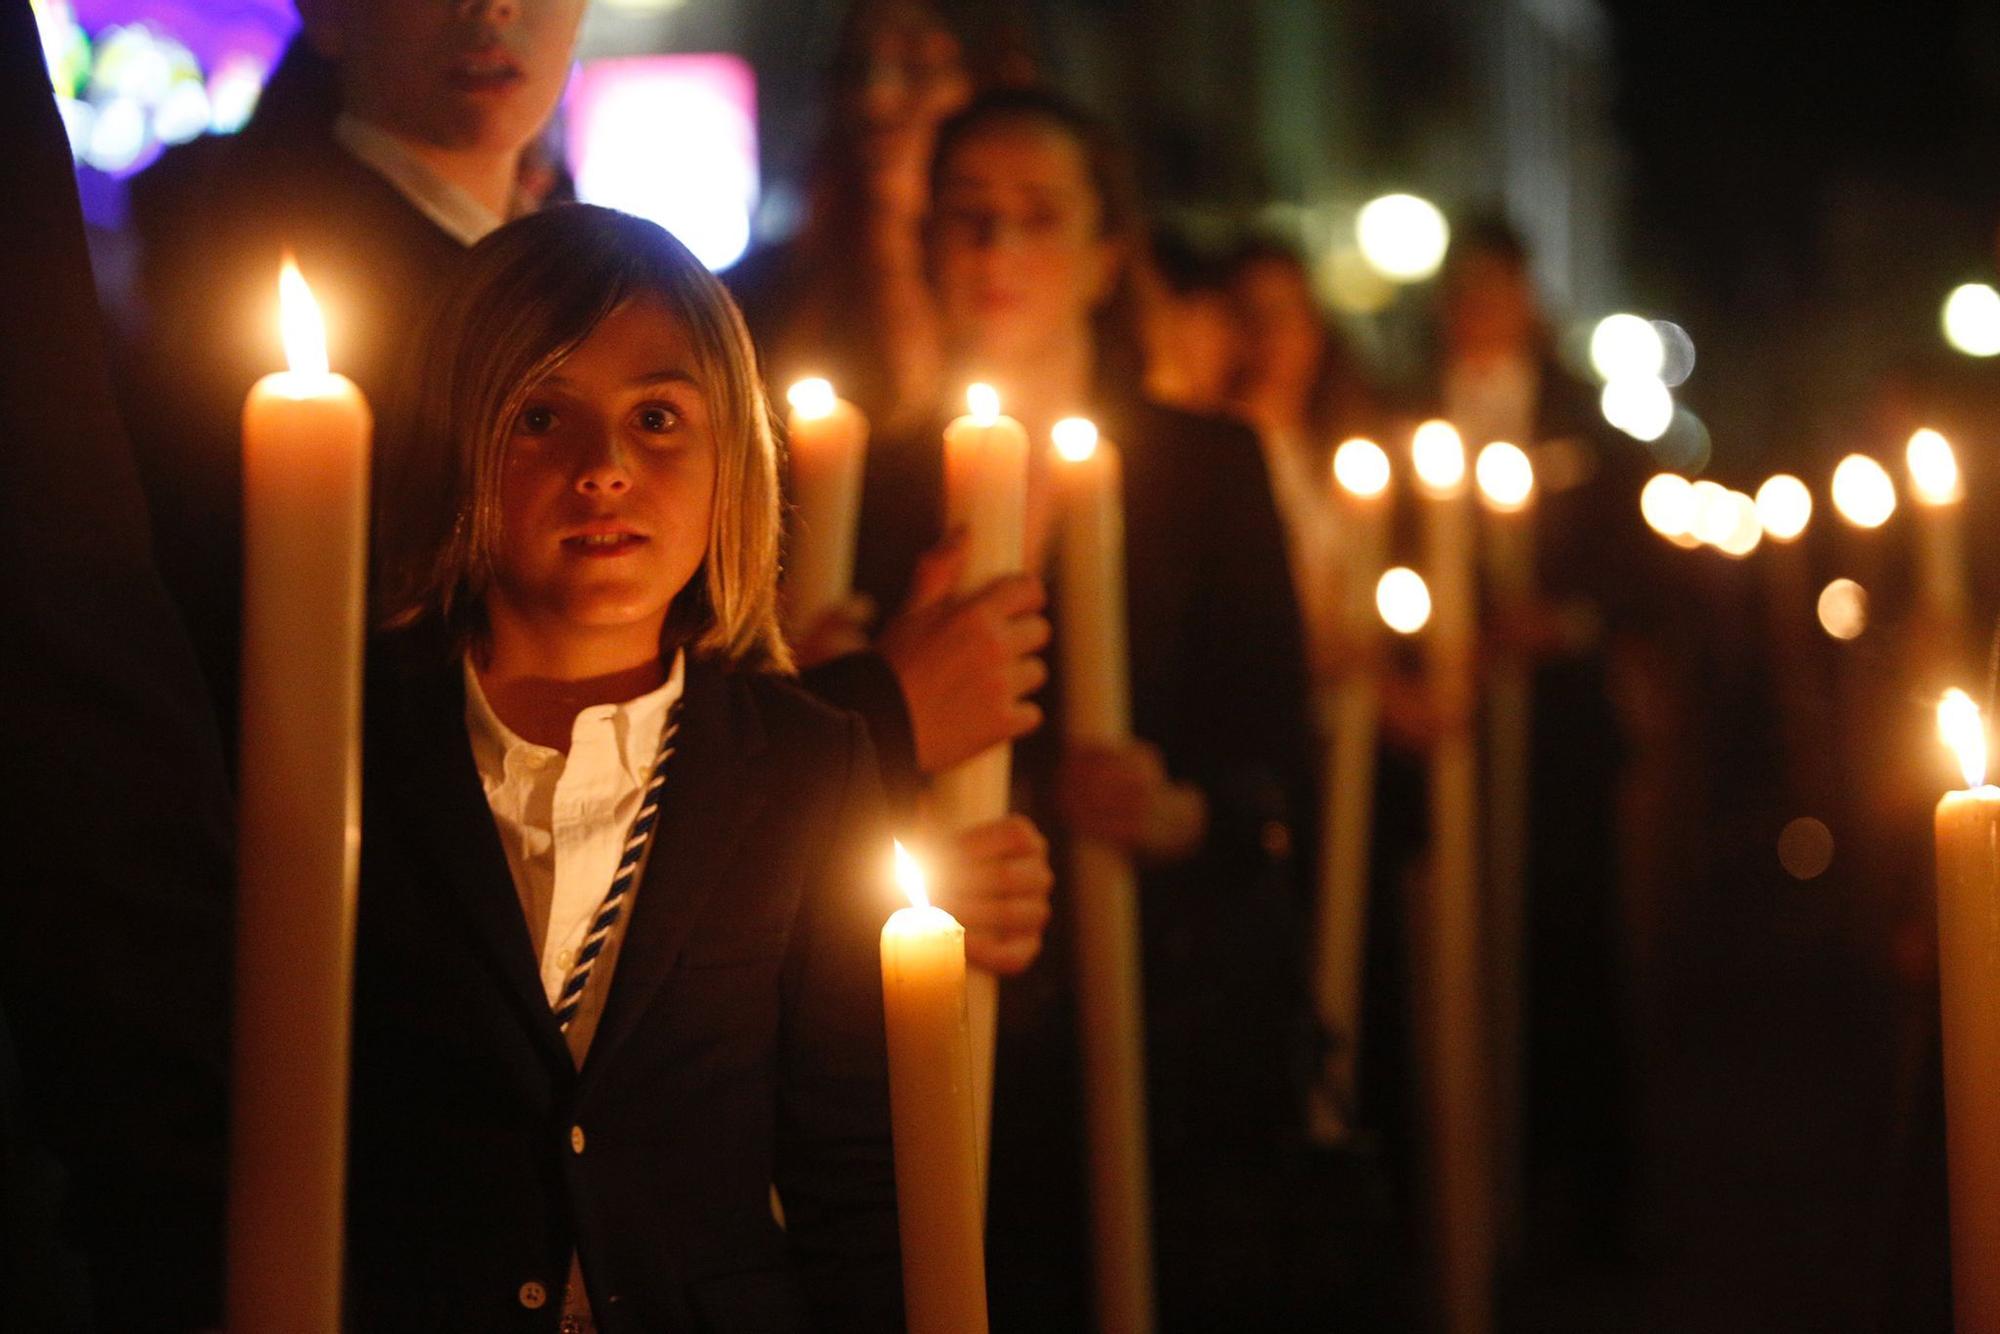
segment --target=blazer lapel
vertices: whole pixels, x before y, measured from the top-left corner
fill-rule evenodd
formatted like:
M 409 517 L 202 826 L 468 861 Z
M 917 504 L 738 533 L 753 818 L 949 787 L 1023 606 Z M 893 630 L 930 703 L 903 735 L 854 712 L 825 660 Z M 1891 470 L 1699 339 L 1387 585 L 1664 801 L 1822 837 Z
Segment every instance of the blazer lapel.
M 560 1066 L 573 1070 L 573 1063 L 547 1001 L 527 927 L 471 751 L 464 723 L 464 692 L 459 668 L 455 662 L 449 670 L 413 676 L 398 725 L 370 730 L 371 743 L 394 747 L 397 762 L 374 766 L 374 771 L 397 789 L 396 807 L 408 814 L 407 833 L 422 846 L 494 974 L 495 980 L 537 1045 Z
M 762 733 L 749 695 L 713 664 L 690 654 L 680 738 L 668 773 L 653 844 L 625 938 L 621 944 L 604 1012 L 582 1068 L 585 1084 L 614 1056 L 617 1048 L 634 1029 L 677 964 L 682 947 L 765 798 L 751 761 L 762 748 Z

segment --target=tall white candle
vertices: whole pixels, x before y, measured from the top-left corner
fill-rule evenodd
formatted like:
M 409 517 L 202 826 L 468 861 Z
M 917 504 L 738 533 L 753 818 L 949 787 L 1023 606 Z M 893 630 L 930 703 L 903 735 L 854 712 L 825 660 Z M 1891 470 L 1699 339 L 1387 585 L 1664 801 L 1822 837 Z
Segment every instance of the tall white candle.
M 1331 466 L 1338 502 L 1341 564 L 1335 620 L 1341 638 L 1334 679 L 1322 704 L 1329 712 L 1323 798 L 1324 807 L 1314 979 L 1317 1017 L 1331 1044 L 1327 1068 L 1316 1082 L 1310 1108 L 1312 1133 L 1323 1142 L 1338 1142 L 1350 1135 L 1359 1094 L 1359 1056 L 1373 811 L 1382 680 L 1376 657 L 1381 633 L 1374 599 L 1386 552 L 1390 465 L 1387 453 L 1372 441 L 1352 438 L 1336 448 Z
M 1491 1102 L 1485 1037 L 1486 997 L 1482 979 L 1477 746 L 1475 730 L 1477 604 L 1474 519 L 1463 442 L 1450 424 L 1434 420 L 1417 428 L 1411 456 L 1424 502 L 1424 547 L 1433 605 L 1429 642 L 1430 696 L 1440 724 L 1429 767 L 1430 875 L 1424 917 L 1415 939 L 1429 982 L 1426 1031 L 1432 1073 L 1428 1097 L 1434 1168 L 1434 1215 L 1442 1274 L 1447 1329 L 1453 1334 L 1478 1334 L 1492 1325 L 1495 1216 L 1490 1144 Z
M 948 424 L 944 436 L 946 530 L 963 533 L 967 556 L 957 591 L 967 595 L 999 576 L 1023 569 L 1029 441 L 1020 422 L 1001 414 L 998 395 L 990 386 L 975 384 L 967 390 L 968 413 Z M 937 776 L 931 790 L 932 814 L 945 831 L 953 832 L 995 820 L 1007 813 L 1010 798 L 1011 746 L 1001 743 Z M 973 970 L 967 983 L 982 1161 L 990 1140 L 993 1063 L 997 1023 L 997 979 L 982 970 Z
M 983 1334 L 988 1324 L 984 1266 L 983 1179 L 977 1138 L 972 1053 L 968 1024 L 963 927 L 928 899 L 921 870 L 899 842 L 895 845 L 896 877 L 912 905 L 891 915 L 881 934 L 881 958 L 906 1319 L 909 1334 Z
M 318 311 L 298 271 L 288 263 L 281 281 L 288 370 L 263 377 L 247 397 L 243 422 L 245 527 L 235 1025 L 226 1315 L 231 1330 L 334 1331 L 339 1325 L 351 973 L 359 838 L 359 732 L 371 417 L 354 383 L 329 371 Z
M 1963 506 L 1964 486 L 1953 448 L 1943 435 L 1926 428 L 1916 431 L 1906 445 L 1906 461 L 1916 513 L 1916 558 L 1918 590 L 1923 607 L 1933 623 L 1939 642 L 1935 657 L 1957 669 L 1958 639 L 1967 601 Z
M 1142 1334 L 1154 1325 L 1142 986 L 1136 874 L 1129 856 L 1117 847 L 1077 838 L 1069 850 L 1070 891 L 1074 904 L 1079 1043 L 1083 1067 L 1098 1328 Z M 1054 435 L 1063 505 L 1057 625 L 1061 654 L 1064 737 L 1070 744 L 1118 744 L 1131 740 L 1125 551 L 1121 455 L 1087 420 L 1073 418 L 1057 423 Z
M 830 382 L 815 378 L 800 381 L 790 388 L 787 441 L 793 512 L 784 581 L 787 630 L 796 637 L 808 633 L 823 614 L 846 598 L 851 591 L 855 545 L 869 423 L 856 406 L 838 398 Z
M 1500 1224 L 1509 1235 L 1520 1228 L 1525 1146 L 1525 992 L 1523 971 L 1529 944 L 1527 897 L 1530 777 L 1532 661 L 1518 640 L 1502 640 L 1488 660 L 1485 696 L 1487 753 L 1486 944 L 1494 1070 L 1493 1097 Z M 1520 623 L 1534 597 L 1534 467 L 1527 453 L 1511 442 L 1491 442 L 1478 452 L 1474 472 L 1483 512 L 1485 572 L 1492 605 L 1503 622 Z
M 1985 782 L 1986 736 L 1978 708 L 1962 691 L 1951 690 L 1939 707 L 1939 724 L 1945 740 L 1959 753 L 1966 789 L 1947 793 L 1935 809 L 1935 832 L 1939 941 L 1939 976 L 1943 1042 L 1952 1272 L 1956 1330 L 1963 1334 L 1996 1334 L 2000 1325 L 2000 1147 L 2000 789 Z

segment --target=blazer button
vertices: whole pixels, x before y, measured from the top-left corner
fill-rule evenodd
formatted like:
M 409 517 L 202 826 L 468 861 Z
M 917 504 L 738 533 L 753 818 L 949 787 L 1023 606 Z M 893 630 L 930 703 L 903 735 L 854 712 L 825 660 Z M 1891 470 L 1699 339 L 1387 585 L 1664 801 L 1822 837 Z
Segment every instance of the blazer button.
M 528 1281 L 521 1285 L 517 1293 L 520 1306 L 530 1310 L 538 1310 L 546 1304 L 547 1292 L 543 1284 L 535 1281 Z
M 584 1131 L 580 1125 L 573 1125 L 570 1132 L 570 1144 L 574 1153 L 580 1155 L 585 1151 L 586 1140 Z

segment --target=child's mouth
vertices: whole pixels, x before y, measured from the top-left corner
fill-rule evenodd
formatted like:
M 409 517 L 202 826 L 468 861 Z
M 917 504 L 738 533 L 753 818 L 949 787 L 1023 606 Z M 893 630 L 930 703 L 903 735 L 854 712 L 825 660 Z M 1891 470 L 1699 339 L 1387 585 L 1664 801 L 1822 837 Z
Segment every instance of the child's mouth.
M 614 556 L 628 553 L 647 541 L 645 537 L 632 533 L 594 533 L 574 536 L 563 539 L 563 546 L 572 553 L 593 557 Z

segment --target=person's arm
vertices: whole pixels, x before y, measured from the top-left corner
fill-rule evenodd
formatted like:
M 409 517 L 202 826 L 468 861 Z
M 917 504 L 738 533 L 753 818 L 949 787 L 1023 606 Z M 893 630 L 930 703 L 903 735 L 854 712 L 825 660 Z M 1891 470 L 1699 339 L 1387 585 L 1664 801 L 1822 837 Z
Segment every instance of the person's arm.
M 840 781 L 844 795 L 828 825 L 829 843 L 806 887 L 784 976 L 775 1185 L 784 1208 L 789 1241 L 818 1330 L 889 1332 L 903 1328 L 902 1295 L 878 934 L 894 906 L 888 884 L 890 831 L 867 731 L 857 719 L 850 724 Z

